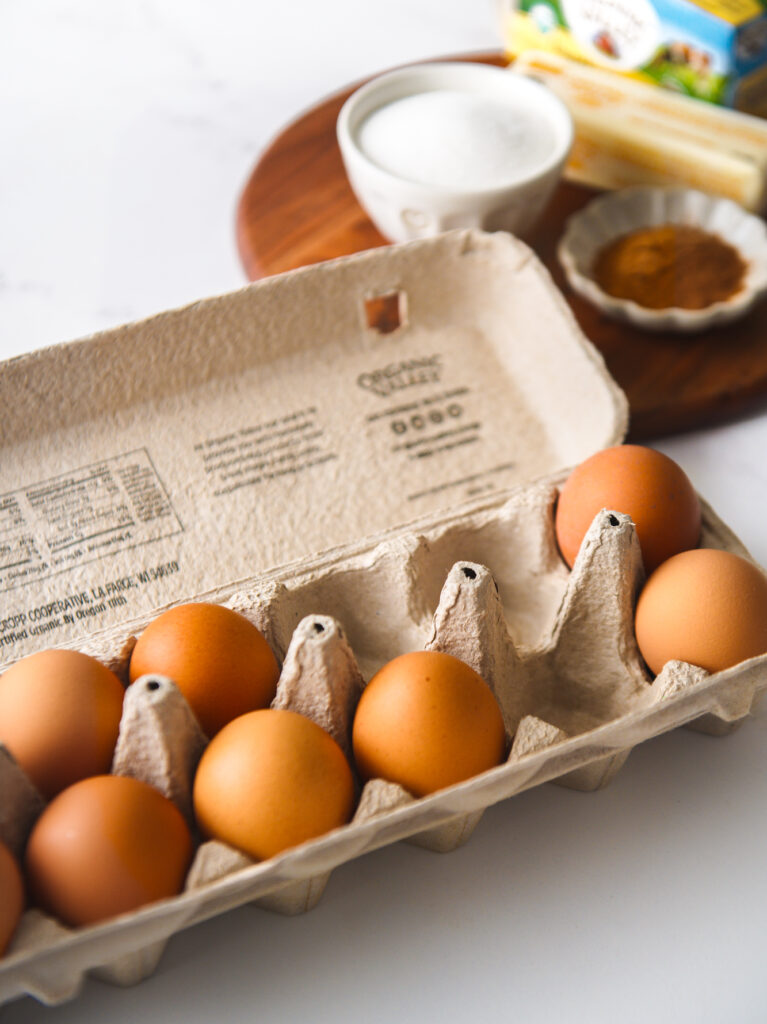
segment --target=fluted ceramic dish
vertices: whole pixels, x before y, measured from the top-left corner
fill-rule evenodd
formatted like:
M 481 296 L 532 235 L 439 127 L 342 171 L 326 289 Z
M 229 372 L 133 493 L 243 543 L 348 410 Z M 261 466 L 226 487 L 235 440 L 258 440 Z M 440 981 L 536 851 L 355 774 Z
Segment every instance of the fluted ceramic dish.
M 685 188 L 643 188 L 621 190 L 598 197 L 569 219 L 558 248 L 558 255 L 570 286 L 611 317 L 633 323 L 647 330 L 670 330 L 682 332 L 697 332 L 732 321 L 746 314 L 767 292 L 767 226 L 762 219 L 749 213 L 733 201 Z M 649 309 L 634 302 L 609 295 L 597 284 L 593 276 L 593 268 L 598 252 L 617 238 L 640 229 L 669 223 L 696 226 L 717 236 L 737 248 L 747 265 L 743 287 L 727 300 L 716 302 L 702 309 L 669 308 Z

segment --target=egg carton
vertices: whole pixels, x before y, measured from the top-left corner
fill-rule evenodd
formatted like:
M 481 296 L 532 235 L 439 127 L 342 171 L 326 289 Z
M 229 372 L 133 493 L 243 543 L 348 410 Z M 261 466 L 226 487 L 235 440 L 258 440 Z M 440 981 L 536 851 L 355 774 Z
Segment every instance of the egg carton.
M 0 489 L 22 532 L 4 534 L 4 544 L 20 544 L 16 568 L 0 564 L 0 652 L 8 664 L 42 646 L 74 647 L 105 661 L 125 682 L 134 639 L 161 609 L 193 599 L 221 602 L 245 614 L 264 634 L 282 664 L 277 703 L 315 718 L 348 750 L 349 725 L 363 681 L 400 653 L 425 648 L 451 651 L 472 665 L 493 686 L 509 736 L 507 762 L 473 779 L 417 800 L 381 779 L 362 786 L 353 822 L 259 864 L 218 843 L 200 843 L 183 893 L 112 920 L 75 930 L 29 909 L 0 967 L 0 1003 L 26 993 L 51 1004 L 73 997 L 87 972 L 127 985 L 152 973 L 171 934 L 244 903 L 293 914 L 314 906 L 335 866 L 402 838 L 445 852 L 466 841 L 486 807 L 548 780 L 590 790 L 608 782 L 638 742 L 685 723 L 724 733 L 746 715 L 766 676 L 763 658 L 713 676 L 677 663 L 650 681 L 635 648 L 631 616 L 642 572 L 633 528 L 623 515 L 605 511 L 594 524 L 572 573 L 559 558 L 553 533 L 553 506 L 566 469 L 626 435 L 627 403 L 540 262 L 524 244 L 508 235 L 458 231 L 297 271 L 80 341 L 56 346 L 0 364 Z M 152 676 L 129 691 L 114 768 L 152 781 L 189 816 L 190 780 L 204 741 L 172 681 Z M 0 758 L 0 837 L 19 853 L 43 803 L 11 759 Z M 744 553 L 731 532 L 705 506 L 703 543 Z
M 654 680 L 647 673 L 635 643 L 632 614 L 644 574 L 633 522 L 621 513 L 605 510 L 595 518 L 571 572 L 561 560 L 552 528 L 560 476 L 508 491 L 502 500 L 466 513 L 426 517 L 373 543 L 355 545 L 252 580 L 245 585 L 200 595 L 241 612 L 263 632 L 282 662 L 274 707 L 292 709 L 314 720 L 333 735 L 351 761 L 351 725 L 365 679 L 390 658 L 409 649 L 445 651 L 465 660 L 489 683 L 502 710 L 508 741 L 506 762 L 473 778 L 418 800 L 396 784 L 378 778 L 358 786 L 359 799 L 352 822 L 259 864 L 222 842 L 199 838 L 183 894 L 93 926 L 71 930 L 36 909 L 27 910 L 0 969 L 0 1000 L 27 993 L 48 1004 L 74 997 L 87 973 L 120 985 L 134 984 L 153 972 L 172 933 L 242 904 L 295 915 L 315 907 L 335 866 L 402 839 L 445 853 L 466 842 L 488 806 L 549 780 L 579 790 L 598 790 L 615 776 L 636 744 L 685 723 L 714 734 L 727 733 L 744 718 L 767 683 L 767 655 L 713 675 L 683 662 L 669 662 Z M 128 688 L 112 771 L 149 781 L 175 802 L 194 829 L 191 795 L 195 766 L 207 742 L 178 688 L 164 676 L 144 676 Z M 0 759 L 0 789 L 4 794 L 0 836 L 18 855 L 44 802 L 6 751 Z M 149 617 L 93 635 L 79 648 L 109 665 L 126 684 L 131 650 Z M 732 533 L 704 502 L 702 545 L 749 555 Z

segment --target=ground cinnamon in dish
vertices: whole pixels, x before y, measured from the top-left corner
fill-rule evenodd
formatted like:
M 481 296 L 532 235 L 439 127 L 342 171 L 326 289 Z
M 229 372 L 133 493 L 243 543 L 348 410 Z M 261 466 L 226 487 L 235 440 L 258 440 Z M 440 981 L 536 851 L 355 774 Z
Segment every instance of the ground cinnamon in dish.
M 700 309 L 731 297 L 742 287 L 747 265 L 736 249 L 715 235 L 693 226 L 674 224 L 665 224 L 638 230 L 618 238 L 598 252 L 593 271 L 595 280 L 603 290 L 614 297 L 632 300 L 642 306 L 653 309 L 675 308 Z

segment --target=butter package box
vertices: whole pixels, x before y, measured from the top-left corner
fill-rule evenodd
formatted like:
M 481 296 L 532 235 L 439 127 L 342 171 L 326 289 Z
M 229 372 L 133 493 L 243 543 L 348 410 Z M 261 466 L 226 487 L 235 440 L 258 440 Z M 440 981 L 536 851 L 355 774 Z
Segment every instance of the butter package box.
M 510 55 L 518 55 L 530 49 L 543 50 L 629 75 L 689 96 L 759 114 L 767 113 L 767 5 L 761 0 L 499 0 L 504 43 Z
M 409 651 L 457 655 L 487 681 L 501 710 L 505 743 L 500 764 L 422 797 L 382 778 L 357 779 L 351 821 L 261 860 L 195 831 L 191 796 L 198 762 L 208 743 L 173 679 L 145 674 L 126 689 L 111 772 L 158 788 L 191 825 L 195 846 L 181 892 L 77 928 L 36 906 L 28 906 L 0 963 L 0 1004 L 27 993 L 49 1004 L 74 997 L 87 974 L 129 985 L 152 973 L 174 932 L 243 904 L 294 915 L 316 905 L 334 868 L 403 838 L 442 853 L 464 844 L 489 806 L 546 781 L 591 791 L 611 781 L 636 744 L 686 723 L 722 735 L 744 718 L 767 683 L 767 654 L 715 673 L 673 660 L 653 679 L 642 662 L 634 636 L 634 605 L 645 575 L 634 525 L 624 513 L 599 512 L 570 571 L 555 543 L 554 508 L 569 467 L 625 437 L 628 410 L 624 397 L 532 250 L 509 235 L 459 231 L 295 271 L 141 322 L 11 360 L 0 367 L 2 538 L 0 549 L 2 671 L 27 654 L 55 646 L 94 656 L 126 685 L 136 641 L 161 610 L 191 601 L 208 601 L 237 611 L 259 629 L 280 664 L 274 707 L 304 715 L 335 737 L 351 768 L 350 725 L 367 682 L 385 663 Z M 0 747 L 0 840 L 20 858 L 46 803 L 8 751 Z M 705 501 L 701 545 L 750 556 Z

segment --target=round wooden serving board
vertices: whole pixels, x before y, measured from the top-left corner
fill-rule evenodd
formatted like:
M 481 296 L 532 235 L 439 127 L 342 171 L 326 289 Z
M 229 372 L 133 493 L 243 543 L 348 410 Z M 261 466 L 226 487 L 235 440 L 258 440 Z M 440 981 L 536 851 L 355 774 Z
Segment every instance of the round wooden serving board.
M 721 422 L 764 403 L 767 393 L 767 303 L 761 303 L 749 316 L 735 324 L 698 335 L 651 334 L 608 319 L 568 288 L 554 251 L 567 217 L 591 199 L 595 192 L 563 181 L 535 233 L 528 240 L 548 268 L 570 304 L 583 331 L 603 354 L 609 369 L 628 396 L 631 410 L 630 440 L 642 440 Z M 352 193 L 345 174 L 335 135 L 335 123 L 342 104 L 359 83 L 319 103 L 285 128 L 260 158 L 242 193 L 237 212 L 237 242 L 245 271 L 251 280 L 388 243 L 374 227 Z M 498 53 L 451 58 L 503 65 L 506 60 Z

